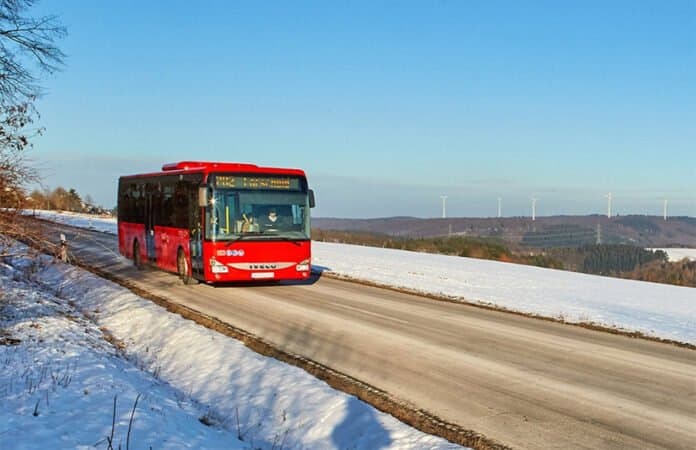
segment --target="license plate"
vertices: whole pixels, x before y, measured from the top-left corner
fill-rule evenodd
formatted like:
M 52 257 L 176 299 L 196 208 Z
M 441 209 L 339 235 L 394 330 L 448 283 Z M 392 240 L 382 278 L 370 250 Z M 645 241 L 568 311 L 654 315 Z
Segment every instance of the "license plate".
M 253 272 L 255 273 L 251 273 L 251 278 L 256 279 L 269 279 L 274 278 L 274 272 Z

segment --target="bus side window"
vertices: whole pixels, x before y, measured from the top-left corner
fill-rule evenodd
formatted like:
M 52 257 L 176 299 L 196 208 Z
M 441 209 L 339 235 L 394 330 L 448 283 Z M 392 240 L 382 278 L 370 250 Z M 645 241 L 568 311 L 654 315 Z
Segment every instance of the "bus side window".
M 292 211 L 293 225 L 300 225 L 303 223 L 304 209 L 305 208 L 300 205 L 296 204 L 292 205 Z

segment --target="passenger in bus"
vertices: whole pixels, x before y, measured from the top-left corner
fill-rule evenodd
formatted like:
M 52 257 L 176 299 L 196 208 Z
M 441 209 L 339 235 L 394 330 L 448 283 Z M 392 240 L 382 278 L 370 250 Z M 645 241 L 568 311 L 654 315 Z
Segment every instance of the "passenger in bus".
M 242 214 L 242 220 L 237 222 L 242 233 L 251 232 L 259 232 L 259 226 L 254 220 L 253 216 L 247 216 L 246 214 Z

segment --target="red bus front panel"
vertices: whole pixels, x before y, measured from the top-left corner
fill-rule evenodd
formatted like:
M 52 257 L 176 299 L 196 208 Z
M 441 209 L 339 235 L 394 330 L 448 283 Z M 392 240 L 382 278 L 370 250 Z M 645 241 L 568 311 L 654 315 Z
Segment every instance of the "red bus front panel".
M 234 242 L 204 242 L 203 261 L 205 280 L 213 282 L 240 281 L 301 280 L 309 278 L 311 268 L 310 263 L 310 241 L 255 241 L 242 240 Z

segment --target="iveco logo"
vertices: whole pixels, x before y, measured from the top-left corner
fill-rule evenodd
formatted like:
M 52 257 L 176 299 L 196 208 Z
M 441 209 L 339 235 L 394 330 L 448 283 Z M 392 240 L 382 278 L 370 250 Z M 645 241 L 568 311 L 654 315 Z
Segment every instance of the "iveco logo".
M 277 264 L 253 264 L 249 266 L 251 270 L 258 270 L 275 269 L 277 268 Z

